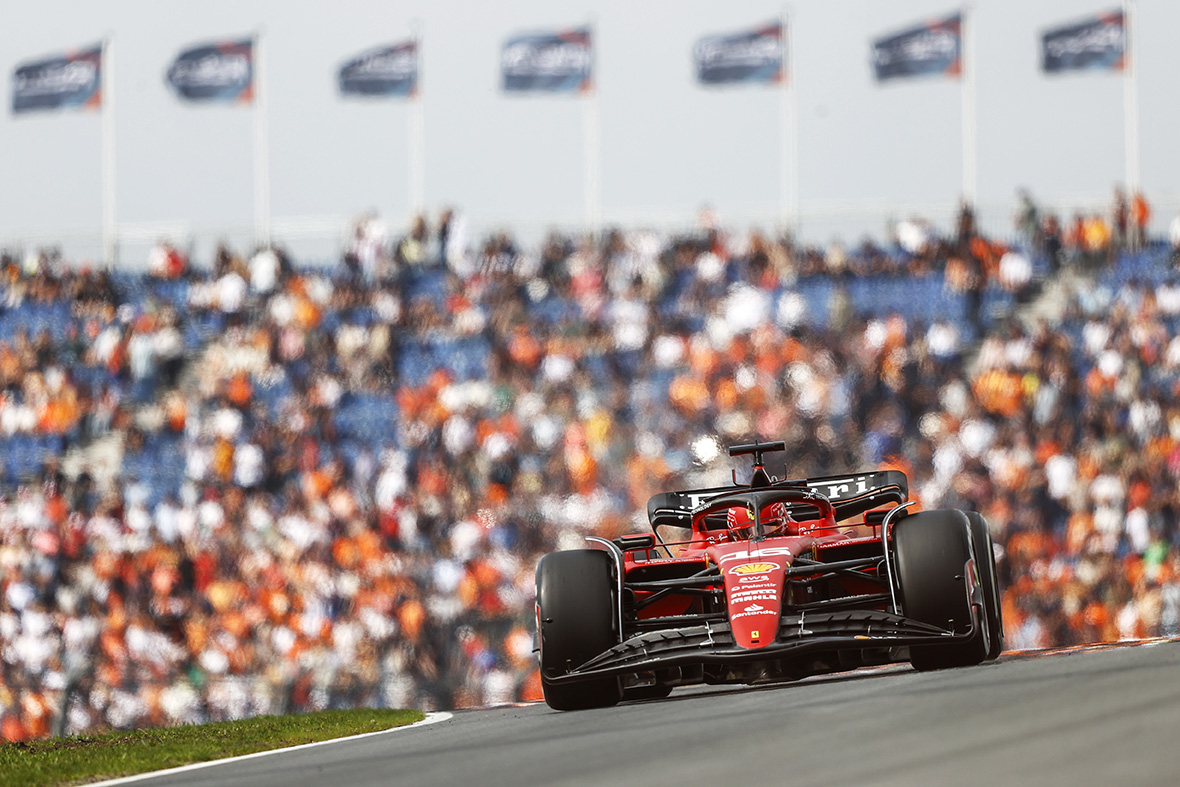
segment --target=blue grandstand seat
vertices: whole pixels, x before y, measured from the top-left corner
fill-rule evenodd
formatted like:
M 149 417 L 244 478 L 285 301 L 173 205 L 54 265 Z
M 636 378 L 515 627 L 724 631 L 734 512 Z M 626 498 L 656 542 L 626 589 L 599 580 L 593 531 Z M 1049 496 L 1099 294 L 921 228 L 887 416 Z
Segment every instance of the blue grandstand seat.
M 354 471 L 358 459 L 361 455 L 368 447 L 365 442 L 353 439 L 345 439 L 337 442 L 336 446 L 338 453 L 338 457 L 343 461 L 350 472 Z
M 61 438 L 52 436 L 41 436 L 17 433 L 0 440 L 5 481 L 10 485 L 16 485 L 34 480 L 41 470 L 45 461 L 49 458 L 51 452 L 60 453 L 62 445 Z
M 404 382 L 416 386 L 423 384 L 433 372 L 439 369 L 445 369 L 451 372 L 457 380 L 468 380 L 487 375 L 491 351 L 487 341 L 479 337 L 468 337 L 459 339 L 433 338 L 425 341 L 417 340 L 407 341 L 401 345 L 398 361 L 398 373 Z
M 803 299 L 805 306 L 805 312 L 803 316 L 803 323 L 812 328 L 827 328 L 829 319 L 829 306 L 831 298 L 836 286 L 832 280 L 826 277 L 808 277 L 797 282 L 796 286 L 779 291 L 776 295 L 773 308 L 778 309 L 779 300 L 785 292 L 795 292 Z
M 606 355 L 599 353 L 590 353 L 588 352 L 581 357 L 579 362 L 581 367 L 586 370 L 592 379 L 601 380 L 610 379 L 611 375 L 610 368 L 610 362 Z
M 328 309 L 323 313 L 319 327 L 327 333 L 334 334 L 344 320 L 340 312 L 333 309 Z
M 411 301 L 425 298 L 434 302 L 436 306 L 442 307 L 447 294 L 447 282 L 445 270 L 439 268 L 409 269 L 403 276 L 403 289 L 406 300 Z
M 657 368 L 652 370 L 646 377 L 646 383 L 650 394 L 658 403 L 666 403 L 668 399 L 669 390 L 671 383 L 675 376 L 677 370 L 670 368 Z
M 160 301 L 169 304 L 178 309 L 185 307 L 187 303 L 189 288 L 189 283 L 184 280 L 156 280 L 151 285 L 151 291 L 154 297 Z
M 76 384 L 81 388 L 90 391 L 93 396 L 100 393 L 103 384 L 112 382 L 113 379 L 105 367 L 97 366 L 87 366 L 80 363 L 71 367 L 70 371 Z
M 380 394 L 350 394 L 345 396 L 337 406 L 335 414 L 335 423 L 341 439 L 373 447 L 395 442 L 395 426 L 399 411 L 396 402 L 391 396 Z
M 255 379 L 253 388 L 255 398 L 265 404 L 268 412 L 272 417 L 277 415 L 283 401 L 293 394 L 293 388 L 288 377 L 284 375 L 264 383 Z
M 1086 320 L 1082 319 L 1070 319 L 1064 321 L 1059 328 L 1070 340 L 1070 356 L 1071 362 L 1080 376 L 1087 374 L 1093 363 L 1093 359 L 1087 354 L 1083 340 L 1083 332 Z
M 1103 270 L 1098 277 L 1098 282 L 1115 289 L 1132 280 L 1137 280 L 1147 285 L 1154 286 L 1162 283 L 1175 273 L 1169 250 L 1166 246 L 1157 246 L 1136 252 L 1125 252 L 1118 255 L 1113 265 Z
M 153 506 L 165 497 L 178 495 L 185 480 L 185 458 L 181 437 L 170 433 L 148 434 L 141 450 L 124 452 L 122 474 L 125 478 L 137 480 L 143 483 L 147 492 L 149 506 Z
M 881 317 L 896 313 L 910 321 L 921 321 L 928 322 L 941 319 L 963 322 L 967 315 L 966 301 L 963 295 L 946 290 L 941 275 L 933 274 L 919 277 L 868 277 L 848 280 L 848 288 L 855 312 L 859 314 Z
M 408 384 L 417 386 L 423 384 L 436 367 L 429 346 L 413 341 L 407 341 L 401 345 L 397 363 L 399 377 Z
M 803 318 L 804 323 L 814 328 L 827 328 L 829 323 L 831 299 L 838 287 L 845 286 L 855 314 L 864 317 L 885 317 L 895 313 L 912 322 L 928 323 L 940 319 L 963 323 L 967 316 L 967 302 L 964 295 L 946 290 L 940 273 L 918 277 L 871 276 L 849 278 L 839 283 L 827 277 L 808 277 L 797 282 L 795 286 L 779 290 L 775 297 L 775 305 L 784 293 L 795 292 L 803 299 L 806 308 Z
M 1013 314 L 1016 307 L 1016 300 L 1014 294 L 999 288 L 988 288 L 983 294 L 981 309 L 985 327 L 993 327 L 1000 323 L 1007 317 Z
M 142 304 L 145 300 L 149 293 L 149 279 L 140 272 L 124 271 L 111 271 L 110 276 L 110 281 L 123 303 Z
M 186 348 L 190 351 L 196 350 L 209 341 L 222 333 L 225 327 L 225 318 L 222 313 L 214 311 L 206 311 L 204 312 L 190 312 L 184 326 L 184 336 Z
M 530 317 L 535 317 L 538 321 L 548 324 L 557 324 L 579 318 L 580 311 L 576 303 L 570 300 L 555 296 L 551 296 L 533 305 L 530 310 Z
M 127 389 L 127 396 L 133 402 L 139 404 L 146 404 L 150 402 L 155 398 L 157 391 L 157 378 L 154 374 L 138 379 L 133 379 Z
M 48 332 L 53 340 L 58 341 L 65 339 L 76 322 L 70 313 L 69 305 L 65 303 L 39 303 L 27 301 L 14 308 L 6 311 L 0 317 L 0 340 L 10 341 L 20 329 L 24 329 L 30 337 L 34 339 L 44 331 Z
M 461 380 L 468 380 L 486 377 L 489 372 L 488 366 L 491 354 L 491 349 L 487 341 L 479 337 L 468 337 L 457 340 L 444 342 L 440 341 L 435 343 L 436 350 L 442 357 L 445 365 Z

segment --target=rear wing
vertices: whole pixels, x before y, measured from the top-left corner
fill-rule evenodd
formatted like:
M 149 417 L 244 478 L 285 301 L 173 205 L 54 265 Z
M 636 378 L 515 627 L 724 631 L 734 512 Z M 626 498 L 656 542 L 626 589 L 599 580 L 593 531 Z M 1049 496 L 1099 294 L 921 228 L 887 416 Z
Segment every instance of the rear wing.
M 766 488 L 801 487 L 812 489 L 832 502 L 836 521 L 848 519 L 887 504 L 899 504 L 908 500 L 908 480 L 903 472 L 895 470 L 879 471 L 816 477 L 775 482 Z M 710 498 L 739 491 L 746 491 L 750 487 L 728 486 L 703 489 L 658 493 L 650 498 L 647 506 L 648 520 L 653 528 L 659 525 L 691 526 L 691 510 Z M 808 504 L 796 504 L 801 509 Z

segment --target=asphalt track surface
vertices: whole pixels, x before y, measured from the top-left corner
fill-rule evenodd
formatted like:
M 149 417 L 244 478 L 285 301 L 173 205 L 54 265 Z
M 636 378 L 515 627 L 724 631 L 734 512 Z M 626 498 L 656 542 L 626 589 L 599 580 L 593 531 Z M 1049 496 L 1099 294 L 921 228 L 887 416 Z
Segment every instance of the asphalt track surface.
M 302 785 L 559 785 L 990 784 L 1180 784 L 1180 642 L 1010 655 L 979 667 L 923 674 L 901 666 L 766 687 L 678 689 L 669 699 L 563 714 L 538 705 L 457 711 L 450 720 L 403 731 L 143 780 L 149 787 L 245 784 L 278 787 Z

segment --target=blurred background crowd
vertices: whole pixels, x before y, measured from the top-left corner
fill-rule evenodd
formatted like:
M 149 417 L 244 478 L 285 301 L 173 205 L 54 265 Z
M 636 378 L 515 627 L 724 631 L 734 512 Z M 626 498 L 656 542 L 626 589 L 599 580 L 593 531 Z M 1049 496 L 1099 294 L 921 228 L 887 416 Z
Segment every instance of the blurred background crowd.
M 356 705 L 446 708 L 539 699 L 532 635 L 534 566 L 546 551 L 645 529 L 645 501 L 656 491 L 726 482 L 731 465 L 724 446 L 754 437 L 786 440 L 785 473 L 793 477 L 887 466 L 904 468 L 922 505 L 980 510 L 997 540 L 1008 648 L 1034 648 L 1180 633 L 1180 279 L 1173 268 L 1180 224 L 1167 241 L 1146 237 L 1150 208 L 1142 196 L 1117 194 L 1109 215 L 1046 216 L 1023 194 L 1011 239 L 982 237 L 968 205 L 948 232 L 904 219 L 886 241 L 812 248 L 757 231 L 730 233 L 705 221 L 689 232 L 610 230 L 593 237 L 552 236 L 530 249 L 501 232 L 470 245 L 455 214 L 418 218 L 394 237 L 375 219 L 362 220 L 339 263 L 319 267 L 291 260 L 282 249 L 218 250 L 213 260 L 195 260 L 163 241 L 140 273 L 92 269 L 48 251 L 4 255 L 0 265 L 0 735 L 6 739 Z

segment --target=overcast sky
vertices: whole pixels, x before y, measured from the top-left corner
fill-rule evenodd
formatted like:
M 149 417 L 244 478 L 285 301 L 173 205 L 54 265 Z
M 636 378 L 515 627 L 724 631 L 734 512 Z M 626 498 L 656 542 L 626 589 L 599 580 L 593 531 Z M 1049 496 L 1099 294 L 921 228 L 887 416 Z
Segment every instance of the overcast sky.
M 602 213 L 607 220 L 691 221 L 703 204 L 712 206 L 723 222 L 772 224 L 780 209 L 781 99 L 774 87 L 703 88 L 694 82 L 690 49 L 697 37 L 766 23 L 788 7 L 793 15 L 800 164 L 797 187 L 804 212 L 954 204 L 961 190 L 960 83 L 939 77 L 874 84 L 869 65 L 869 39 L 957 10 L 943 0 L 798 0 L 790 6 L 761 0 L 583 0 L 463 1 L 208 0 L 204 2 L 0 0 L 0 67 L 4 72 L 0 129 L 0 242 L 39 233 L 97 236 L 101 225 L 101 120 L 80 110 L 11 116 L 11 76 L 16 64 L 114 35 L 118 223 L 129 228 L 168 223 L 243 238 L 253 222 L 253 117 L 249 107 L 182 103 L 164 86 L 163 72 L 179 50 L 189 45 L 265 31 L 272 216 L 342 220 L 372 209 L 401 226 L 408 211 L 408 106 L 404 100 L 346 100 L 336 92 L 335 73 L 341 62 L 369 47 L 407 38 L 416 23 L 422 37 L 422 96 L 425 127 L 425 198 L 429 210 L 455 204 L 479 227 L 501 223 L 526 229 L 579 221 L 584 216 L 584 101 L 572 96 L 505 96 L 499 88 L 499 47 L 513 33 L 592 23 L 595 37 Z M 978 195 L 985 212 L 1007 216 L 1022 185 L 1042 200 L 1067 205 L 1105 202 L 1124 174 L 1123 79 L 1106 73 L 1047 76 L 1039 72 L 1039 36 L 1044 29 L 1117 8 L 1117 3 L 1083 0 L 987 0 L 974 10 L 977 74 Z M 1180 202 L 1177 87 L 1180 70 L 1180 2 L 1138 0 L 1142 184 L 1165 223 Z

